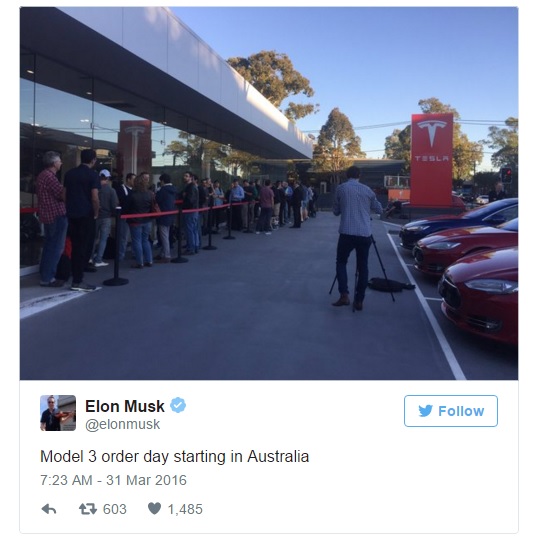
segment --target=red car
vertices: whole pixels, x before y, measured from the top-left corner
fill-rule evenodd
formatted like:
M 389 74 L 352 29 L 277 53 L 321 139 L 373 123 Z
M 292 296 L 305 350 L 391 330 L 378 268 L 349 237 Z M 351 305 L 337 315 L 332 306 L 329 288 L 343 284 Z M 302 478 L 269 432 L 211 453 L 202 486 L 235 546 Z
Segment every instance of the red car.
M 443 299 L 441 308 L 446 317 L 461 329 L 495 341 L 512 345 L 518 345 L 518 246 L 468 255 L 447 268 L 438 285 L 439 293 Z
M 496 227 L 485 226 L 451 229 L 438 232 L 419 240 L 413 249 L 413 256 L 415 260 L 415 267 L 423 273 L 436 276 L 440 276 L 447 267 L 459 259 L 471 253 L 501 248 L 518 246 L 518 217 Z

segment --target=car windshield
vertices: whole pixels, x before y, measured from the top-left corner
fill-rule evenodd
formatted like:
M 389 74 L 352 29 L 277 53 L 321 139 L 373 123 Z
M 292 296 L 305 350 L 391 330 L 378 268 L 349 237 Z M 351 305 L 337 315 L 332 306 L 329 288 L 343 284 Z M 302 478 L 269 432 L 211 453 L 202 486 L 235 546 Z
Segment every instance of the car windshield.
M 469 219 L 473 219 L 480 218 L 487 215 L 503 209 L 502 206 L 507 207 L 513 203 L 505 204 L 499 204 L 505 200 L 501 200 L 484 205 L 478 207 L 460 215 L 461 218 Z
M 518 218 L 515 218 L 498 226 L 498 228 L 505 230 L 511 231 L 518 232 Z

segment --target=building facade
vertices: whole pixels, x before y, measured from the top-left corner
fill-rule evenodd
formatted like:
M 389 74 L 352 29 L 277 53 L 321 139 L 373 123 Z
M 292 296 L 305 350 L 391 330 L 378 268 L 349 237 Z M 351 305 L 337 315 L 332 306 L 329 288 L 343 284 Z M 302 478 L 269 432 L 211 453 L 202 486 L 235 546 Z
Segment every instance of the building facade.
M 232 148 L 266 159 L 311 158 L 312 142 L 167 8 L 154 7 L 45 8 L 24 6 L 20 11 L 20 149 L 21 269 L 33 268 L 38 264 L 41 248 L 39 223 L 34 214 L 36 203 L 35 180 L 42 168 L 42 158 L 45 151 L 53 150 L 62 154 L 63 168 L 58 175 L 61 181 L 65 172 L 78 164 L 80 150 L 94 147 L 98 156 L 97 169 L 107 168 L 120 182 L 127 173 L 150 172 L 155 183 L 162 171 L 169 171 L 175 183 L 181 183 L 183 171 L 190 169 L 199 176 L 230 177 L 229 165 L 221 161 Z

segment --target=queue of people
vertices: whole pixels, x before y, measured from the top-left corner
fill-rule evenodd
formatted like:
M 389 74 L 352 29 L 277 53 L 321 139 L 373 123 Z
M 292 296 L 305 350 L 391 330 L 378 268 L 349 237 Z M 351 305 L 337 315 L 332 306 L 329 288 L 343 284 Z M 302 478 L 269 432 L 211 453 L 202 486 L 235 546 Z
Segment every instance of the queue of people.
M 81 164 L 65 173 L 63 185 L 57 177 L 62 165 L 61 155 L 53 151 L 45 153 L 43 158 L 44 168 L 37 178 L 38 218 L 43 225 L 44 241 L 39 270 L 41 287 L 62 287 L 72 276 L 71 290 L 89 292 L 99 288 L 84 281 L 84 272 L 96 272 L 98 268 L 108 266 L 107 260 L 115 254 L 114 221 L 116 210 L 120 210 L 117 252 L 119 261 L 125 261 L 130 236 L 132 261 L 131 267 L 135 269 L 150 267 L 155 263 L 168 263 L 172 261 L 171 248 L 178 238 L 183 238 L 183 255 L 196 255 L 202 247 L 202 237 L 210 233 L 218 233 L 223 226 L 230 230 L 270 234 L 273 230 L 291 224 L 291 228 L 300 228 L 302 222 L 316 215 L 315 203 L 317 195 L 316 190 L 296 182 L 291 185 L 284 181 L 242 181 L 236 177 L 225 192 L 219 181 L 206 178 L 200 180 L 190 171 L 184 172 L 181 192 L 177 189 L 168 173 L 161 174 L 157 190 L 152 186 L 149 172 L 126 174 L 124 180 L 113 185 L 111 172 L 105 168 L 99 172 L 94 168 L 97 161 L 96 151 L 90 149 L 81 150 Z M 59 275 L 61 257 L 68 266 L 68 274 Z M 182 227 L 177 226 L 179 203 L 182 211 Z M 153 256 L 154 241 L 160 250 Z

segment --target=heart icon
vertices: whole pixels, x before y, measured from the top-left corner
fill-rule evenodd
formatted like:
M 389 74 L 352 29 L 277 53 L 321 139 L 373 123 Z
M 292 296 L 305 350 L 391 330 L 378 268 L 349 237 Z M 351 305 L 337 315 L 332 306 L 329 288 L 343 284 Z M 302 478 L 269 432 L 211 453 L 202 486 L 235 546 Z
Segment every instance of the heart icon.
M 155 515 L 156 514 L 160 511 L 161 507 L 161 504 L 157 502 L 158 503 L 151 503 L 151 501 L 148 505 L 148 508 L 151 513 Z

